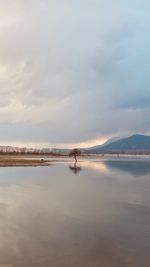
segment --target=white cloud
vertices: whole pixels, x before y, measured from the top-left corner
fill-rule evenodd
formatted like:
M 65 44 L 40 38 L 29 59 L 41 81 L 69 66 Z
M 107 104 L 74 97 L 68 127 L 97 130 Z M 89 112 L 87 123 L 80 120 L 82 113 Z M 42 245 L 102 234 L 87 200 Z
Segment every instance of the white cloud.
M 0 110 L 0 116 L 1 130 L 5 132 L 9 124 L 10 130 L 5 140 L 3 133 L 1 137 L 4 141 L 17 141 L 36 141 L 50 143 L 79 142 L 97 138 L 101 136 L 107 136 L 124 132 L 149 132 L 148 123 L 149 106 L 148 99 L 150 93 L 149 64 L 150 55 L 149 50 L 150 40 L 148 33 L 150 23 L 148 12 L 150 5 L 146 0 L 141 3 L 141 1 L 131 2 L 94 0 L 82 1 L 53 0 L 41 1 L 29 0 L 15 1 L 6 0 L 0 2 L 0 14 L 1 18 L 0 33 Z M 15 130 L 21 127 L 19 137 Z M 26 127 L 26 133 L 22 130 Z M 135 119 L 138 115 L 139 120 Z M 39 128 L 43 127 L 42 132 Z

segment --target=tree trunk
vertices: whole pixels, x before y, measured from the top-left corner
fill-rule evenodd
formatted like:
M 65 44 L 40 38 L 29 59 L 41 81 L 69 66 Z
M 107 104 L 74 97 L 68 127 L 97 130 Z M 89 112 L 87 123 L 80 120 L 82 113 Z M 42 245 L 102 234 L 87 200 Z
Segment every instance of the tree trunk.
M 77 162 L 77 156 L 75 155 L 74 154 L 75 162 Z

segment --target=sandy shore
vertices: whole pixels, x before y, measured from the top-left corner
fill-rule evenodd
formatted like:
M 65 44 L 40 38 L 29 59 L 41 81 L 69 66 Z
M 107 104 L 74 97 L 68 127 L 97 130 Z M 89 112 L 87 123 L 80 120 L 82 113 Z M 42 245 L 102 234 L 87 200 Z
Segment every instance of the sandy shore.
M 12 156 L 0 156 L 0 167 L 11 167 L 15 166 L 15 167 L 19 166 L 17 167 L 29 167 L 44 166 L 48 166 L 50 165 L 50 161 L 42 159 L 25 158 Z

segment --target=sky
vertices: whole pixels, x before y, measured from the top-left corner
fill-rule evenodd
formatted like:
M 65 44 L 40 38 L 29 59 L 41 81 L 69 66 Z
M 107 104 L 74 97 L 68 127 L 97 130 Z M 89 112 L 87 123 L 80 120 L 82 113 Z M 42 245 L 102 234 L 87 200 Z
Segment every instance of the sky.
M 103 143 L 107 139 L 114 136 L 125 136 L 137 133 L 150 134 L 150 36 L 149 32 L 150 26 L 150 0 L 128 0 L 124 1 L 116 0 L 15 0 L 0 0 L 0 123 L 0 144 L 24 145 L 29 146 L 81 147 L 90 146 Z

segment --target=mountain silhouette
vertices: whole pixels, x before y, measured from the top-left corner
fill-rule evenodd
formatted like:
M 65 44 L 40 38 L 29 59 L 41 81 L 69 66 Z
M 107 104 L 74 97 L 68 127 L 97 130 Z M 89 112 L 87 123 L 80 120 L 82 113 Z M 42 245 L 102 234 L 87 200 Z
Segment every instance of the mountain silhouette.
M 100 153 L 111 152 L 109 153 L 116 152 L 142 152 L 150 151 L 150 136 L 140 135 L 141 134 L 136 134 L 126 138 L 122 138 L 116 141 L 107 143 L 102 146 L 95 147 L 87 149 L 88 153 L 96 153 L 96 154 Z

